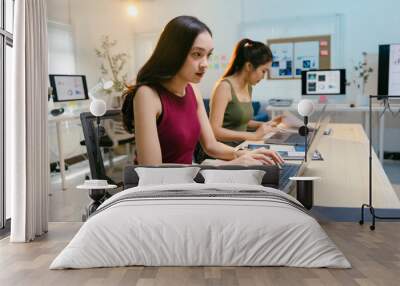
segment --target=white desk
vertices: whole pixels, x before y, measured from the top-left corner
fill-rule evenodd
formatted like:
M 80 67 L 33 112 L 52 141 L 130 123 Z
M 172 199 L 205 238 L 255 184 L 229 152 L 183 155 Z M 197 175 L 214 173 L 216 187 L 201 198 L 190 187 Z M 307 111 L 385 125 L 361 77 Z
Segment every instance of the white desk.
M 80 120 L 80 113 L 89 111 L 87 110 L 79 110 L 72 113 L 64 113 L 60 115 L 56 116 L 48 115 L 48 123 L 56 123 L 57 142 L 59 155 L 60 168 L 61 182 L 61 189 L 64 190 L 66 189 L 65 180 L 65 168 L 63 142 L 62 131 L 61 124 L 66 121 Z M 122 141 L 130 139 L 134 139 L 134 135 L 127 132 L 123 129 L 122 124 L 115 123 L 112 125 L 108 124 L 106 127 L 107 133 L 110 137 L 113 142 L 113 146 L 117 146 L 121 140 Z M 131 156 L 130 147 L 126 143 L 126 152 L 129 159 Z
M 80 114 L 76 113 L 63 113 L 63 114 L 56 116 L 52 116 L 50 113 L 48 116 L 48 122 L 50 123 L 54 122 L 56 125 L 57 141 L 59 157 L 60 166 L 61 184 L 61 189 L 64 190 L 66 189 L 65 182 L 65 167 L 63 147 L 63 143 L 61 129 L 61 123 L 67 121 L 76 120 L 80 118 Z
M 333 124 L 328 125 L 334 131 L 328 136 L 322 136 L 317 148 L 321 153 L 324 159 L 323 161 L 310 161 L 303 175 L 311 177 L 319 177 L 322 179 L 314 182 L 314 205 L 325 207 L 337 207 L 360 208 L 363 203 L 368 202 L 368 192 L 369 172 L 368 168 L 369 146 L 368 139 L 360 124 Z M 400 201 L 395 192 L 384 170 L 374 151 L 372 155 L 373 185 L 373 203 L 376 208 L 400 208 Z M 250 143 L 263 143 L 263 141 L 256 142 L 244 141 L 243 145 Z
M 363 125 L 368 137 L 371 139 L 369 132 L 369 106 L 358 106 L 352 107 L 348 104 L 328 104 L 326 110 L 332 112 L 362 112 L 364 119 Z M 380 162 L 383 162 L 384 148 L 384 140 L 385 118 L 385 114 L 383 113 L 379 121 L 379 148 L 378 153 Z M 273 106 L 269 105 L 266 107 L 266 111 L 271 112 L 272 117 L 274 117 L 279 113 L 286 111 L 290 111 L 297 114 L 297 103 L 293 103 L 292 105 L 283 107 L 281 106 Z M 373 104 L 372 109 L 373 112 L 383 112 L 384 107 L 379 104 Z M 399 104 L 391 104 L 391 108 L 398 110 L 400 106 Z M 322 108 L 323 104 L 318 104 L 316 108 Z

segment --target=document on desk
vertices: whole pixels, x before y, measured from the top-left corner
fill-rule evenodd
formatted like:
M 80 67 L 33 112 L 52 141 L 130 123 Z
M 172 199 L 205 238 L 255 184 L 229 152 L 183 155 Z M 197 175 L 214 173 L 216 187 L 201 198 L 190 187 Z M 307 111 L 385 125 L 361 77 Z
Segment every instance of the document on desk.
M 279 124 L 278 124 L 277 128 L 282 129 L 285 131 L 291 132 L 292 131 L 298 132 L 298 128 L 304 125 L 303 121 L 296 117 L 295 115 L 288 111 L 285 111 L 283 114 L 282 122 Z
M 305 153 L 304 146 L 281 145 L 267 144 L 248 144 L 247 148 L 251 150 L 252 150 L 263 147 L 267 149 L 273 150 L 280 154 L 281 157 L 285 160 L 303 160 L 305 155 Z M 323 160 L 323 158 L 321 154 L 318 150 L 316 150 L 313 155 L 312 161 L 313 160 Z

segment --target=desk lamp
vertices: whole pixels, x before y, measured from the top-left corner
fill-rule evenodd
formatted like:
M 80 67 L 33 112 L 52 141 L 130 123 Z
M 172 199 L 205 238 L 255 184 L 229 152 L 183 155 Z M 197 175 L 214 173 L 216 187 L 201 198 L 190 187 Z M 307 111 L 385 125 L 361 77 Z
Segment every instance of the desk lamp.
M 308 143 L 307 141 L 308 139 L 309 130 L 307 126 L 308 122 L 308 117 L 313 113 L 315 108 L 314 104 L 311 100 L 307 99 L 302 99 L 298 104 L 298 113 L 302 116 L 304 117 L 304 126 L 299 127 L 299 133 L 300 135 L 305 137 L 305 159 L 304 157 L 305 162 L 307 161 Z
M 96 158 L 97 156 L 97 162 L 99 162 L 100 154 L 100 119 L 106 112 L 106 104 L 104 100 L 93 98 L 90 104 L 90 112 L 96 117 L 97 129 L 97 138 L 96 142 L 97 148 L 97 153 Z
M 102 78 L 96 85 L 91 88 L 89 92 L 89 96 L 92 100 L 90 104 L 90 113 L 96 117 L 97 129 L 97 138 L 96 142 L 97 148 L 97 162 L 99 162 L 100 154 L 100 117 L 104 115 L 105 114 L 107 109 L 105 101 L 96 97 L 97 93 L 103 90 L 108 90 L 112 88 L 113 86 L 113 81 L 104 81 Z

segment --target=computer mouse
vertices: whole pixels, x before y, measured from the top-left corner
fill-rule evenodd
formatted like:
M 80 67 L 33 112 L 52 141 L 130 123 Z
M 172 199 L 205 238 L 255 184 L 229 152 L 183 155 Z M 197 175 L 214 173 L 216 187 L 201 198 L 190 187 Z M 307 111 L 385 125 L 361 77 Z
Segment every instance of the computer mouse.
M 60 108 L 56 109 L 52 109 L 50 112 L 52 116 L 56 116 L 60 115 L 64 112 L 64 108 Z

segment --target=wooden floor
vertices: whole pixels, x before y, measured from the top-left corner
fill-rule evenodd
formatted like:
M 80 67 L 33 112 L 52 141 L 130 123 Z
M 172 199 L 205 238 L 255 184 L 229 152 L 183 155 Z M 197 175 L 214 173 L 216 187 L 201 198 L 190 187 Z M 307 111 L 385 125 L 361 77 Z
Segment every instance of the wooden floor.
M 33 285 L 135 285 L 139 286 L 156 285 L 176 286 L 181 285 L 254 285 L 258 286 L 265 285 L 380 285 L 385 286 L 400 285 L 400 223 L 392 222 L 379 222 L 375 231 L 370 231 L 367 225 L 360 226 L 354 223 L 344 223 L 322 222 L 323 227 L 331 238 L 343 252 L 354 268 L 348 270 L 334 269 L 312 269 L 281 267 L 132 267 L 77 270 L 48 270 L 48 266 L 55 257 L 59 253 L 80 227 L 81 223 L 51 223 L 49 233 L 42 238 L 28 244 L 10 244 L 7 238 L 0 241 L 0 286 Z

